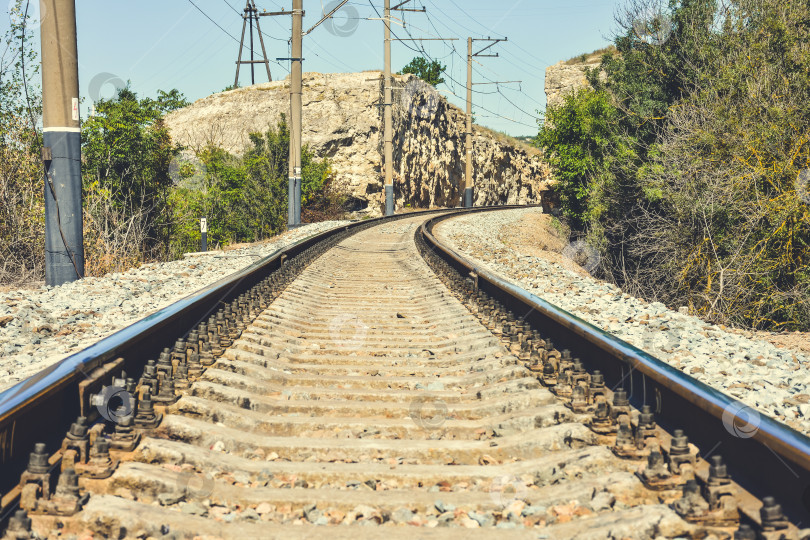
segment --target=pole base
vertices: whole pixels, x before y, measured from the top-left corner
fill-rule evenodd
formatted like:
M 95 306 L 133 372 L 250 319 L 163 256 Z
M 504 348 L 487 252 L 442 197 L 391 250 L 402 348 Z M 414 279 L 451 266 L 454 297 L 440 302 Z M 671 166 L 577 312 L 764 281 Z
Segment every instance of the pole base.
M 43 145 L 51 149 L 52 160 L 47 164 L 47 178 L 45 188 L 45 269 L 46 285 L 55 286 L 81 279 L 84 274 L 84 265 L 81 178 L 81 148 L 80 133 L 72 131 L 46 131 L 43 136 Z
M 393 185 L 385 185 L 385 216 L 390 216 L 394 215 L 394 196 Z
M 467 208 L 471 208 L 473 205 L 473 188 L 471 187 L 466 187 L 464 193 L 464 207 Z
M 293 228 L 301 225 L 301 177 L 289 177 L 288 196 L 288 227 Z

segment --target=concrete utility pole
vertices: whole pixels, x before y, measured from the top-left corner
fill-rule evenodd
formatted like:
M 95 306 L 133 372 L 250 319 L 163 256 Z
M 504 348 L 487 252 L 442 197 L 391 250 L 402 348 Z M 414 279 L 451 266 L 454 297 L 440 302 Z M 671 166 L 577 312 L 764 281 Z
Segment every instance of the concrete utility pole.
M 301 222 L 301 185 L 302 177 L 301 168 L 302 158 L 301 153 L 302 143 L 302 46 L 303 0 L 293 0 L 292 24 L 291 61 L 291 83 L 290 140 L 288 210 L 288 226 L 292 227 L 299 226 Z
M 302 157 L 301 153 L 302 145 L 302 42 L 303 34 L 302 30 L 304 13 L 303 6 L 303 0 L 292 0 L 293 11 L 263 12 L 257 16 L 292 16 L 291 47 L 291 58 L 276 58 L 277 61 L 289 60 L 291 64 L 290 81 L 289 149 L 288 190 L 288 227 L 298 227 L 301 222 L 301 190 L 302 176 L 301 169 Z M 250 5 L 253 0 L 248 0 Z
M 469 208 L 473 206 L 473 189 L 474 183 L 473 179 L 472 152 L 472 88 L 473 84 L 472 77 L 472 63 L 474 57 L 498 57 L 498 54 L 481 54 L 497 43 L 508 39 L 493 39 L 489 38 L 481 39 L 474 39 L 470 37 L 468 40 L 467 73 L 466 139 L 465 145 L 466 149 L 464 185 L 461 190 L 463 194 L 463 206 Z M 491 43 L 479 51 L 473 54 L 473 41 L 487 41 Z M 506 82 L 500 83 L 496 82 L 480 83 L 481 84 L 505 84 Z M 507 81 L 510 82 L 519 82 L 517 81 Z
M 41 39 L 43 103 L 43 156 L 45 172 L 45 269 L 47 285 L 55 286 L 83 278 L 84 265 L 81 187 L 81 160 L 79 106 L 78 60 L 75 9 L 75 0 L 40 0 L 40 13 L 45 14 L 41 22 Z
M 469 36 L 467 45 L 468 53 L 467 57 L 466 122 L 465 145 L 466 149 L 465 156 L 465 172 L 464 185 L 462 190 L 463 202 L 463 206 L 467 208 L 472 207 L 472 139 L 472 59 L 473 55 L 472 50 L 472 38 Z
M 384 35 L 384 67 L 383 80 L 384 90 L 383 94 L 384 122 L 384 162 L 385 216 L 394 215 L 393 157 L 393 130 L 392 125 L 393 83 L 391 73 L 391 11 L 426 13 L 425 7 L 417 9 L 401 7 L 413 0 L 402 0 L 392 8 L 389 0 L 385 0 L 383 21 L 385 26 Z M 422 40 L 421 38 L 410 38 L 417 41 Z M 440 40 L 444 38 L 426 38 Z M 398 38 L 397 41 L 407 41 Z
M 394 214 L 393 171 L 392 101 L 391 54 L 391 15 L 390 0 L 385 0 L 384 23 L 385 27 L 384 44 L 384 115 L 384 150 L 385 186 L 385 215 L 390 216 Z

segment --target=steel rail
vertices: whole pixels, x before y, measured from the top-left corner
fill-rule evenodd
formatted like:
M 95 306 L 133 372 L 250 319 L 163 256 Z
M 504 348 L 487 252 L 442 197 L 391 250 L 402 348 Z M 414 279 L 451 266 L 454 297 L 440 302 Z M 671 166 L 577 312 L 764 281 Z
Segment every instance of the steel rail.
M 87 392 L 82 391 L 81 384 L 93 378 L 94 372 L 123 357 L 123 369 L 132 376 L 141 372 L 148 359 L 157 357 L 164 347 L 171 347 L 177 339 L 185 337 L 194 326 L 205 320 L 225 304 L 233 300 L 304 251 L 345 231 L 355 231 L 368 226 L 411 216 L 415 213 L 359 221 L 314 235 L 281 249 L 222 279 L 150 315 L 41 371 L 0 394 L 0 503 L 5 502 L 16 487 L 35 443 L 44 442 L 51 453 L 58 448 L 69 426 L 81 413 Z M 426 215 L 457 210 L 444 209 L 418 212 Z M 0 522 L 4 505 L 0 504 Z M 105 384 L 109 382 L 109 376 L 105 375 Z M 92 390 L 101 389 L 99 383 Z
M 556 349 L 568 348 L 590 369 L 600 369 L 605 376 L 606 383 L 613 388 L 624 387 L 633 406 L 652 405 L 656 413 L 656 421 L 667 430 L 684 429 L 691 441 L 698 446 L 704 459 L 714 454 L 722 454 L 731 475 L 736 482 L 759 498 L 771 495 L 777 499 L 790 519 L 800 527 L 810 527 L 810 438 L 722 393 L 626 342 L 542 299 L 506 281 L 488 270 L 481 268 L 438 240 L 433 233 L 434 226 L 441 221 L 460 215 L 455 213 L 430 219 L 422 225 L 420 232 L 430 248 L 463 275 L 474 276 L 478 288 L 498 300 L 545 334 L 553 336 Z
M 148 358 L 156 358 L 163 348 L 172 345 L 177 338 L 184 336 L 197 324 L 279 268 L 284 260 L 292 258 L 306 249 L 338 233 L 361 224 L 360 222 L 312 236 L 279 250 L 224 278 L 130 325 L 49 367 L 0 394 L 0 471 L 0 495 L 7 493 L 16 486 L 30 451 L 36 442 L 44 442 L 49 449 L 55 449 L 70 424 L 80 413 L 82 407 L 79 384 L 89 379 L 95 369 L 118 358 L 124 358 L 124 370 L 131 374 L 139 373 Z

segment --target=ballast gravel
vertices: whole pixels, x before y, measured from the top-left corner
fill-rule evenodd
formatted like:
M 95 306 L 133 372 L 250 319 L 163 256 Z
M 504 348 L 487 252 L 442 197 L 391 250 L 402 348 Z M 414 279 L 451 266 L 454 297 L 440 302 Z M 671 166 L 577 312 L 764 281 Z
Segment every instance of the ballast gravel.
M 733 333 L 682 312 L 687 308 L 674 311 L 659 302 L 649 302 L 623 293 L 618 287 L 591 277 L 568 260 L 561 264 L 552 259 L 520 253 L 503 242 L 504 235 L 533 213 L 541 213 L 539 208 L 487 212 L 455 218 L 440 223 L 436 230 L 439 238 L 476 263 L 512 283 L 655 356 L 701 381 L 739 400 L 732 408 L 743 411 L 750 418 L 747 425 L 725 425 L 726 429 L 739 436 L 749 436 L 758 425 L 760 413 L 766 414 L 806 434 L 810 434 L 810 360 L 799 352 L 775 347 L 770 343 Z M 588 257 L 578 257 L 580 263 L 587 263 Z
M 302 226 L 264 242 L 226 251 L 212 251 L 201 254 L 189 254 L 182 260 L 163 263 L 149 263 L 125 272 L 87 278 L 57 287 L 44 287 L 34 290 L 17 290 L 0 293 L 0 392 L 64 358 L 205 287 L 280 249 L 312 235 L 349 223 L 345 221 L 331 221 Z

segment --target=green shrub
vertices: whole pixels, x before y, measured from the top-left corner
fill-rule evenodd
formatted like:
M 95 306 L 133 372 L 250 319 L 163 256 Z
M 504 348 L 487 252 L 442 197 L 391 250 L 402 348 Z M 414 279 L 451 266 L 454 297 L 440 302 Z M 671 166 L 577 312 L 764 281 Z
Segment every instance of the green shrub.
M 251 146 L 242 157 L 234 156 L 219 148 L 206 148 L 196 156 L 205 165 L 205 173 L 201 185 L 190 188 L 175 188 L 171 198 L 176 218 L 173 234 L 172 252 L 177 256 L 189 250 L 195 250 L 199 242 L 199 218 L 206 217 L 208 221 L 208 240 L 211 245 L 224 245 L 265 239 L 286 229 L 288 196 L 289 130 L 283 114 L 276 127 L 262 134 L 256 133 L 250 134 Z M 324 187 L 331 173 L 328 160 L 319 160 L 305 147 L 302 153 L 302 205 L 305 209 L 316 198 L 319 205 L 323 205 Z

